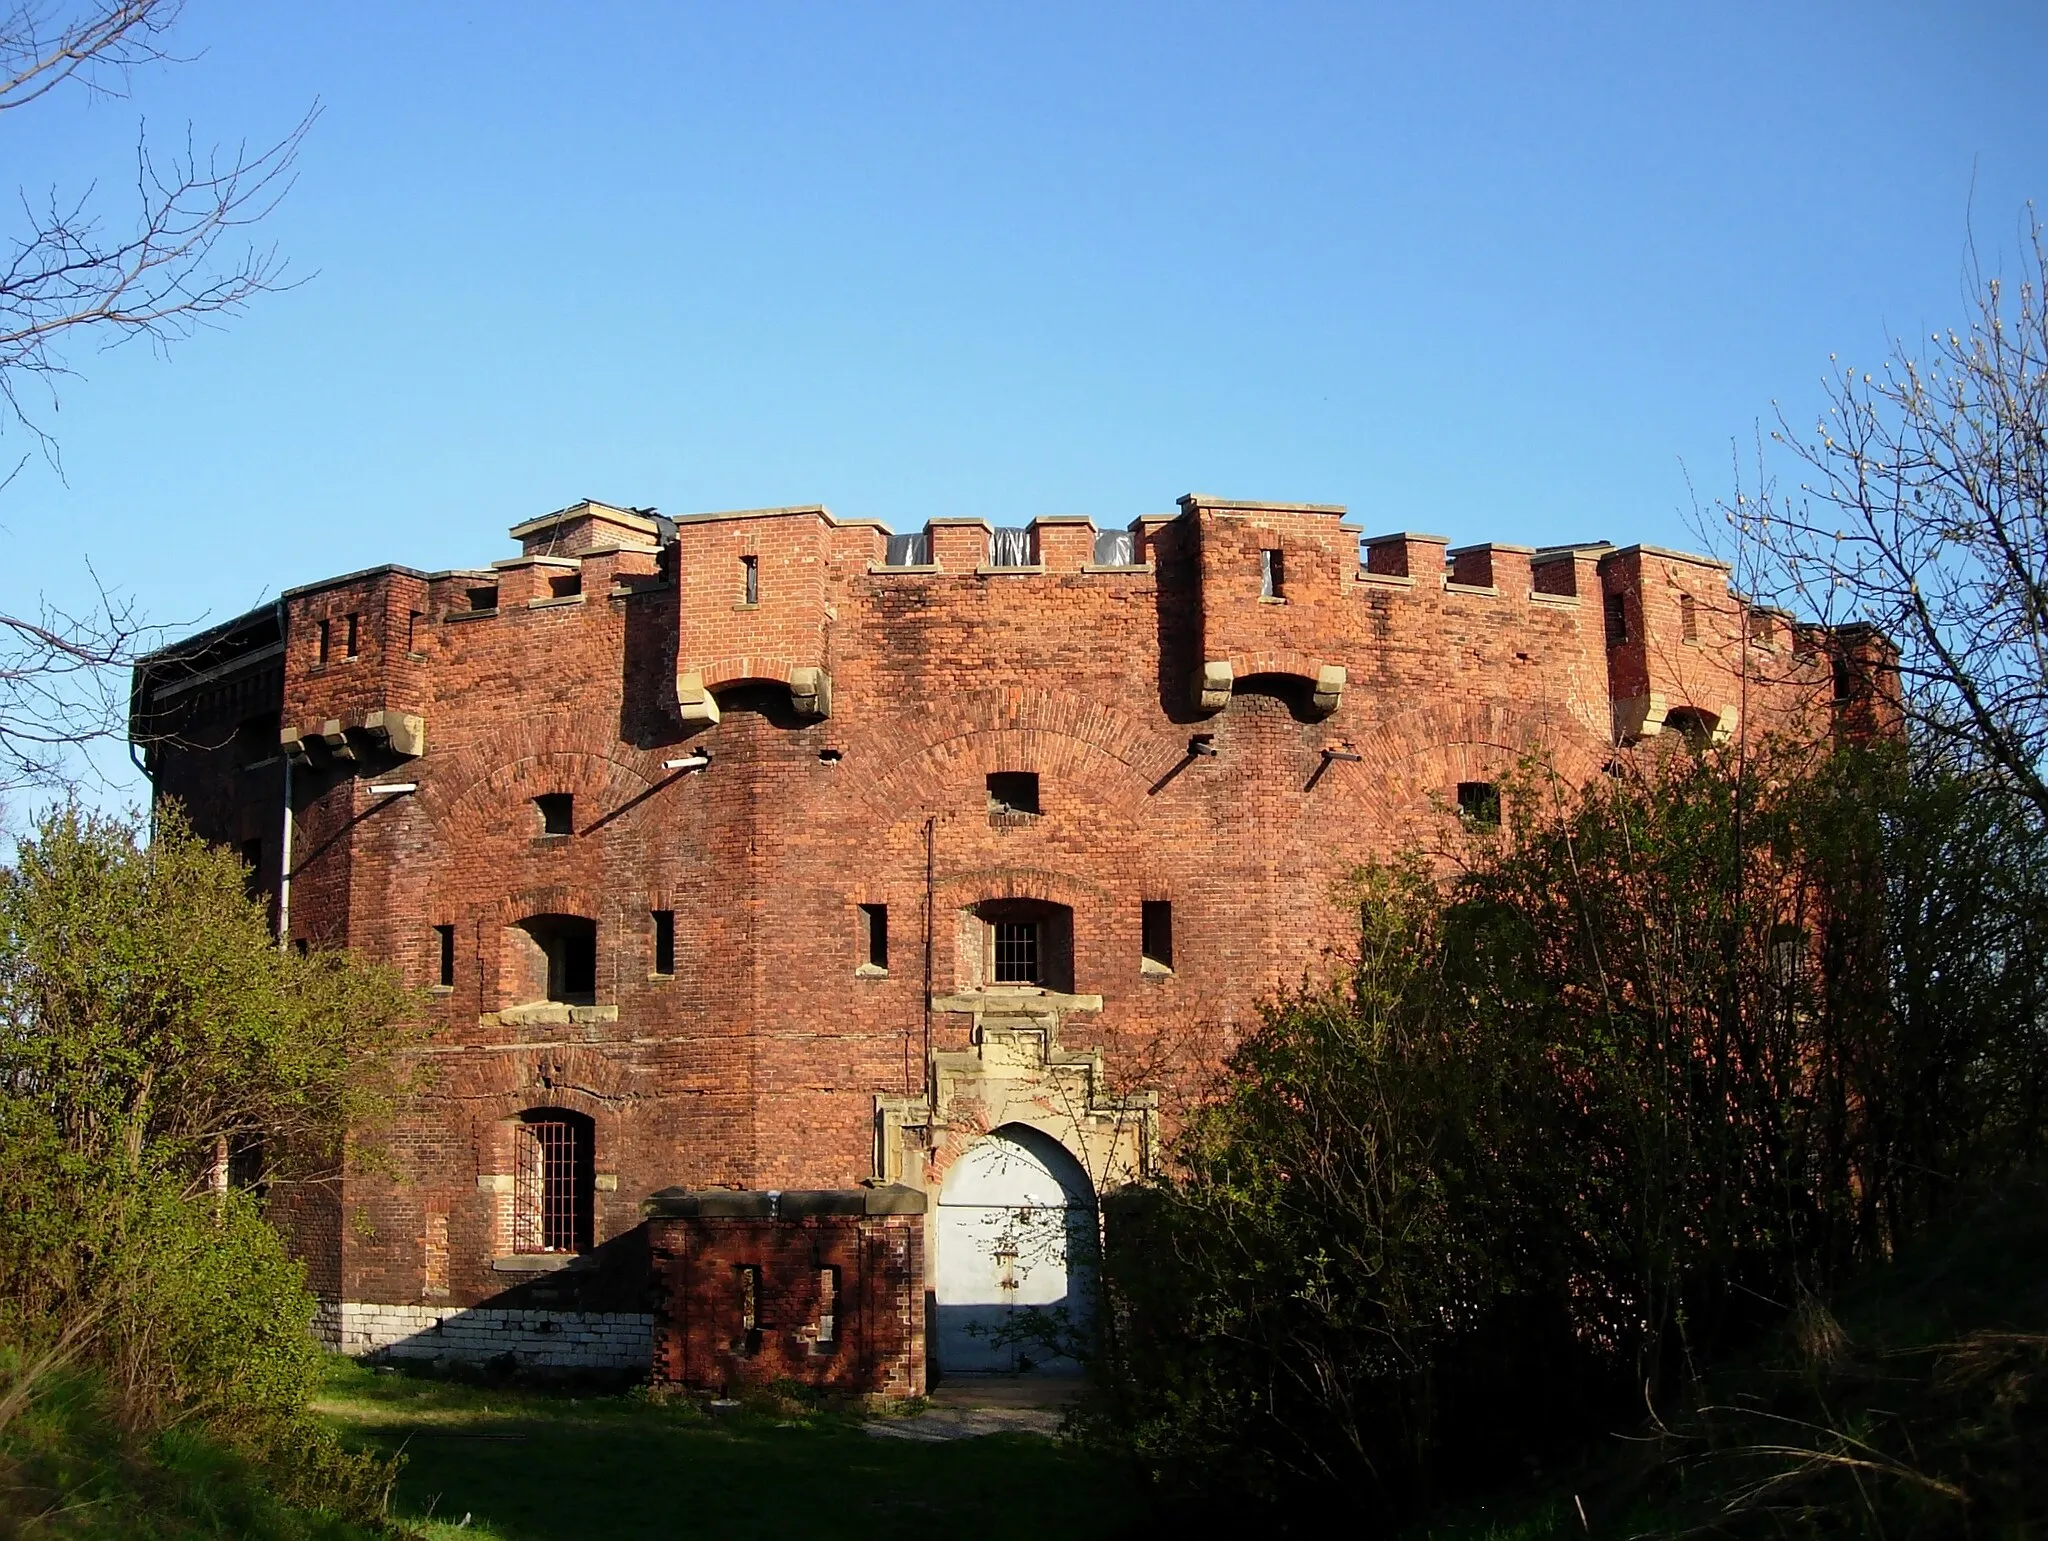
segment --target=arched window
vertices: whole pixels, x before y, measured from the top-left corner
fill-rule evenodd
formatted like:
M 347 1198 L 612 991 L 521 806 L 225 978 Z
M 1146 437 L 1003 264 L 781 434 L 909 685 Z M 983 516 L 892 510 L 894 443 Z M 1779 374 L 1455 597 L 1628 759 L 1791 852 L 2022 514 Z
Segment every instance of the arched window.
M 1693 751 L 1702 751 L 1713 743 L 1718 724 L 1718 714 L 1691 707 L 1679 707 L 1668 710 L 1664 723 L 1666 730 L 1678 734 Z
M 586 1116 L 568 1109 L 542 1108 L 521 1113 L 513 1130 L 513 1176 L 512 1241 L 515 1254 L 574 1253 L 589 1250 L 592 1235 L 594 1142 L 592 1121 Z

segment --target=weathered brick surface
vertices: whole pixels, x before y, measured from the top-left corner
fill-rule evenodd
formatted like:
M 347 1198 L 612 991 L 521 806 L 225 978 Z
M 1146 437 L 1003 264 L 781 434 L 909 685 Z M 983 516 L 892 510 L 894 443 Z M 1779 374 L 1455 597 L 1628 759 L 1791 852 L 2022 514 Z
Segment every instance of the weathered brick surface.
M 1359 546 L 1339 510 L 1186 500 L 1179 515 L 1137 521 L 1139 567 L 1092 571 L 1092 526 L 1042 520 L 1036 571 L 987 572 L 988 530 L 977 520 L 932 527 L 933 571 L 881 570 L 887 532 L 808 508 L 683 519 L 657 551 L 652 520 L 603 512 L 521 527 L 525 552 L 505 565 L 431 576 L 391 567 L 286 592 L 283 659 L 234 666 L 234 647 L 256 656 L 256 615 L 213 633 L 227 672 L 185 692 L 176 733 L 151 749 L 159 794 L 184 800 L 207 835 L 265 842 L 264 885 L 276 892 L 282 766 L 236 767 L 235 725 L 266 709 L 309 736 L 338 723 L 350 760 L 318 750 L 295 764 L 291 937 L 387 959 L 431 993 L 433 1091 L 397 1134 L 399 1167 L 289 1212 L 320 1287 L 348 1302 L 429 1309 L 644 1313 L 652 1302 L 641 1198 L 663 1187 L 847 1188 L 877 1174 L 877 1099 L 922 1096 L 931 1052 L 966 1048 L 967 1018 L 926 1011 L 927 912 L 932 995 L 976 982 L 968 908 L 989 898 L 1044 898 L 1072 908 L 1072 988 L 1103 1003 L 1063 1026 L 1068 1049 L 1102 1048 L 1111 1081 L 1176 1097 L 1255 1019 L 1259 1000 L 1346 939 L 1336 883 L 1357 862 L 1455 838 L 1458 783 L 1499 780 L 1531 753 L 1582 779 L 1616 753 L 1617 702 L 1698 709 L 1726 727 L 1825 729 L 1833 680 L 1827 643 L 1741 605 L 1717 564 L 1653 550 L 1466 548 L 1446 566 L 1442 539 L 1409 534 Z M 547 1276 L 507 1274 L 511 1120 L 531 1108 L 565 1108 L 594 1122 L 595 1266 Z M 546 1021 L 500 1014 L 527 993 L 517 922 L 544 913 L 596 922 L 596 1008 Z M 1037 771 L 1044 807 L 1037 818 L 992 820 L 984 780 L 996 771 Z M 425 755 L 398 759 L 359 730 L 377 710 L 424 718 Z M 1141 968 L 1140 904 L 1172 902 L 1173 971 Z M 892 946 L 886 974 L 860 969 L 860 905 L 887 905 Z M 716 1338 L 675 1329 L 680 1378 L 716 1381 Z M 799 668 L 830 675 L 830 716 L 798 716 L 788 682 Z M 154 693 L 200 666 L 173 651 L 144 665 L 141 726 Z M 1206 663 L 1228 663 L 1236 683 L 1221 710 L 1202 710 L 1193 683 Z M 574 834 L 544 837 L 534 798 L 573 794 Z M 674 973 L 654 975 L 652 911 L 675 912 Z M 696 675 L 723 720 L 686 723 L 676 690 Z M 726 1244 L 675 1235 L 655 1242 L 661 1268 Z M 1260 594 L 1263 549 L 1283 552 L 1282 594 Z M 903 1177 L 936 1192 L 943 1141 Z M 842 1248 L 846 1238 L 806 1232 L 762 1248 Z M 440 926 L 456 937 L 453 985 L 438 986 Z M 1315 705 L 1318 674 L 1345 671 L 1334 711 Z M 1626 635 L 1609 644 L 1607 596 L 1623 605 Z M 700 774 L 663 768 L 697 751 L 713 756 Z M 742 556 L 755 559 L 757 597 L 745 603 Z M 472 591 L 496 584 L 497 606 L 473 611 Z M 338 655 L 352 615 L 356 654 Z

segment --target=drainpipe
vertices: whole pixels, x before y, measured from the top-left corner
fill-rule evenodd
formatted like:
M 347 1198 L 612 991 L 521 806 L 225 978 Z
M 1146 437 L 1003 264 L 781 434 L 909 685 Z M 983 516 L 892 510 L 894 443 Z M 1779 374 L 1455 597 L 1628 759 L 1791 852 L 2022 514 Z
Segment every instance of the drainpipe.
M 293 756 L 284 753 L 278 902 L 277 945 L 282 952 L 290 948 L 290 917 L 294 822 L 292 808 L 292 784 Z M 288 643 L 286 609 L 281 596 L 277 602 L 277 611 L 280 640 Z
M 926 860 L 925 882 L 923 1062 L 920 1068 L 920 1079 L 925 1083 L 927 1099 L 934 1096 L 932 1057 L 932 1005 L 935 915 L 934 910 L 934 844 L 935 816 L 929 816 L 925 828 Z

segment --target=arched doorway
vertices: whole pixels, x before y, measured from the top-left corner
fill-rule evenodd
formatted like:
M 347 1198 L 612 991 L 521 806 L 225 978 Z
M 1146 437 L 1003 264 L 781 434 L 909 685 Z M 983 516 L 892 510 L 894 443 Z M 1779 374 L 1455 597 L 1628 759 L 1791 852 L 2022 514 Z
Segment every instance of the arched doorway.
M 1095 1188 L 1084 1168 L 1058 1141 L 1028 1126 L 1011 1124 L 986 1134 L 951 1166 L 940 1193 L 934 1238 L 937 1357 L 941 1373 L 1078 1373 L 1078 1363 L 1029 1331 L 1034 1323 L 1057 1324 L 1064 1331 L 1085 1331 L 1092 1315 L 1092 1273 L 1098 1245 Z

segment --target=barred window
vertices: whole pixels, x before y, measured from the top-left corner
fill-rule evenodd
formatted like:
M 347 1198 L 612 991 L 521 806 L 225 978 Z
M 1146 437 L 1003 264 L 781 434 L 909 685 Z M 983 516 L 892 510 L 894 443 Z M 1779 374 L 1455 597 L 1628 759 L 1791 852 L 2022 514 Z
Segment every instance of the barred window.
M 999 921 L 994 924 L 995 976 L 996 983 L 1037 984 L 1041 982 L 1040 953 L 1040 924 L 1036 921 Z
M 545 1109 L 524 1114 L 514 1132 L 513 1250 L 517 1253 L 572 1253 L 586 1250 L 590 1243 L 592 1211 L 592 1127 L 589 1119 L 565 1110 Z

